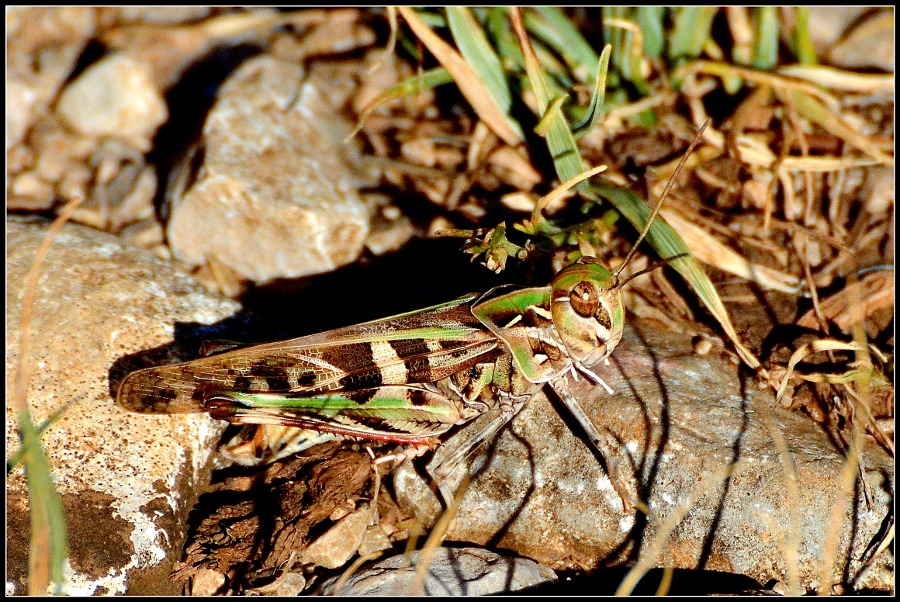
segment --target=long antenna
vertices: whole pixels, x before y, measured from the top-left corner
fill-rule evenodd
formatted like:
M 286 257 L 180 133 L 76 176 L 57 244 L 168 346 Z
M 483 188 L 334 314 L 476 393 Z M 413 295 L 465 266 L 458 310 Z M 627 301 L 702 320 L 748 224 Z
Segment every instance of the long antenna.
M 707 119 L 700 128 L 677 166 L 675 171 L 667 184 L 665 189 L 649 218 L 644 228 L 639 237 L 630 250 L 623 262 L 613 274 L 617 278 L 620 272 L 625 268 L 637 249 L 648 233 L 651 226 L 662 206 L 681 171 L 687 159 L 696 147 L 711 119 Z

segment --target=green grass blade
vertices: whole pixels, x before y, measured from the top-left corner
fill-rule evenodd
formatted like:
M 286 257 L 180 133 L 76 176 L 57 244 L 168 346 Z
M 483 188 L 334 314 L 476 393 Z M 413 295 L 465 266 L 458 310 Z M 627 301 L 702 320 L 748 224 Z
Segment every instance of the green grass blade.
M 613 47 L 612 62 L 623 78 L 633 84 L 642 96 L 650 91 L 649 84 L 644 78 L 641 72 L 641 66 L 643 50 L 642 34 L 635 19 L 636 15 L 635 9 L 626 7 L 604 7 L 603 11 L 604 25 L 604 37 Z
M 546 75 L 531 46 L 518 9 L 512 8 L 511 20 L 525 59 L 527 73 L 532 85 L 542 116 L 546 116 L 551 120 L 547 126 L 547 141 L 558 175 L 563 182 L 570 180 L 584 171 L 583 163 L 573 135 L 565 118 L 558 107 L 551 105 L 553 97 L 546 80 Z M 662 218 L 657 218 L 650 227 L 646 239 L 658 254 L 672 265 L 692 287 L 732 340 L 739 354 L 750 367 L 756 369 L 761 364 L 741 342 L 715 289 L 699 262 L 691 254 L 689 248 L 675 231 Z M 576 186 L 586 198 L 597 200 L 599 195 L 611 202 L 639 231 L 643 230 L 652 212 L 642 198 L 630 190 L 605 184 L 590 186 L 586 181 Z
M 686 280 L 722 327 L 747 365 L 754 369 L 760 366 L 758 359 L 741 342 L 731 322 L 728 314 L 714 286 L 698 261 L 693 257 L 688 246 L 671 226 L 658 216 L 650 227 L 646 239 L 653 249 Z M 652 212 L 642 198 L 630 190 L 605 184 L 590 186 L 593 191 L 612 202 L 616 209 L 640 231 L 644 229 Z
M 38 426 L 35 427 L 39 437 L 53 424 L 62 417 L 62 416 L 68 409 L 70 404 L 66 404 L 56 410 L 45 420 Z M 21 462 L 25 459 L 26 448 L 23 443 L 7 460 L 7 476 Z
M 795 7 L 796 23 L 793 31 L 792 40 L 793 49 L 799 63 L 807 65 L 813 65 L 817 64 L 815 49 L 810 36 L 809 20 L 810 18 L 810 6 Z
M 52 587 L 52 593 L 61 595 L 64 582 L 64 568 L 68 560 L 68 549 L 65 517 L 61 499 L 54 486 L 50 465 L 41 445 L 38 431 L 27 410 L 20 410 L 17 415 L 20 433 L 23 441 L 24 459 L 28 491 L 31 532 L 29 551 L 29 576 L 28 595 L 46 595 L 48 586 Z
M 612 47 L 608 43 L 601 54 L 598 65 L 594 89 L 588 111 L 584 119 L 573 127 L 573 133 L 576 138 L 579 138 L 591 131 L 603 114 L 602 108 L 605 100 L 606 80 Z
M 773 6 L 757 8 L 754 12 L 754 45 L 752 65 L 755 69 L 770 70 L 777 64 L 778 56 L 779 33 L 777 8 Z
M 687 58 L 695 58 L 699 55 L 710 36 L 712 21 L 718 9 L 714 7 L 685 7 L 674 10 L 675 20 L 674 28 L 670 39 L 669 54 L 670 59 L 675 60 Z
M 657 58 L 661 56 L 665 47 L 665 40 L 666 34 L 664 28 L 664 19 L 666 12 L 666 8 L 659 6 L 643 6 L 637 8 L 637 22 L 643 34 L 643 49 L 646 54 L 651 57 Z
M 597 54 L 580 32 L 560 9 L 555 7 L 535 7 L 534 11 L 526 10 L 523 14 L 526 29 L 550 49 L 559 54 L 577 80 L 585 82 L 591 74 L 598 60 Z
M 640 232 L 646 227 L 646 223 L 652 212 L 646 202 L 636 193 L 628 189 L 614 186 L 609 184 L 596 184 L 591 186 L 592 190 L 602 197 L 610 201 L 623 216 Z M 658 216 L 650 228 L 646 237 L 647 241 L 660 256 L 663 260 L 671 260 L 673 266 L 682 259 L 671 259 L 685 255 L 690 255 L 689 247 L 664 219 Z M 687 257 L 683 259 L 693 259 Z
M 546 137 L 546 136 L 556 117 L 557 112 L 568 99 L 568 95 L 560 94 L 551 101 L 544 115 L 534 128 L 535 133 L 542 137 Z
M 741 6 L 730 6 L 725 8 L 725 12 L 732 44 L 731 55 L 732 62 L 738 65 L 749 66 L 752 60 L 753 50 L 753 36 L 751 20 L 749 16 L 749 8 Z M 742 78 L 735 76 L 722 77 L 722 83 L 725 90 L 730 95 L 735 94 L 740 90 L 744 83 Z
M 38 250 L 25 282 L 22 308 L 18 363 L 13 372 L 8 400 L 16 410 L 19 432 L 25 451 L 23 463 L 25 467 L 31 528 L 29 544 L 28 595 L 46 595 L 48 587 L 52 586 L 52 594 L 63 594 L 64 569 L 68 561 L 67 531 L 62 501 L 54 486 L 49 463 L 40 442 L 40 435 L 32 420 L 27 403 L 27 381 L 29 372 L 31 315 L 39 270 L 49 246 L 83 199 L 80 195 L 70 201 L 60 212 L 48 231 Z
M 502 111 L 508 114 L 512 103 L 512 96 L 500 60 L 488 40 L 481 26 L 476 20 L 469 9 L 462 7 L 448 7 L 446 11 L 449 26 L 455 42 L 461 53 L 476 73 L 480 76 L 493 100 Z
M 572 132 L 565 117 L 559 107 L 555 106 L 552 111 L 546 136 L 546 140 L 559 178 L 563 181 L 567 181 L 584 171 L 583 163 Z M 541 120 L 547 115 L 554 97 L 546 75 L 532 47 L 518 9 L 512 8 L 511 13 L 513 28 L 518 38 L 525 62 L 527 74 L 538 103 Z
M 356 135 L 362 128 L 368 116 L 378 109 L 397 99 L 416 94 L 425 90 L 430 90 L 444 84 L 452 83 L 454 80 L 445 67 L 436 67 L 413 76 L 393 86 L 380 94 L 367 105 L 360 113 L 359 120 L 356 127 L 347 139 Z
M 493 7 L 488 11 L 485 22 L 485 27 L 502 64 L 506 71 L 518 73 L 525 71 L 524 59 L 515 36 L 509 27 L 508 10 L 504 7 Z
M 523 135 L 519 126 L 498 106 L 479 75 L 468 63 L 463 56 L 437 35 L 420 19 L 417 13 L 408 7 L 398 7 L 399 11 L 415 34 L 452 76 L 461 92 L 478 116 L 507 144 L 516 145 L 522 141 Z
M 447 27 L 448 25 L 444 14 L 438 10 L 421 10 L 416 12 L 421 21 L 429 27 L 433 29 L 442 29 Z

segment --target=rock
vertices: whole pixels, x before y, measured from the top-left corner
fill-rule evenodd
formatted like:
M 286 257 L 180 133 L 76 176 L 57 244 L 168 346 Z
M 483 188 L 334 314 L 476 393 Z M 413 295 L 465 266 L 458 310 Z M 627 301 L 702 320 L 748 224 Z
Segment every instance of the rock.
M 389 549 L 392 547 L 389 536 L 380 525 L 372 525 L 367 528 L 358 547 L 358 552 L 360 556 L 365 556 L 377 552 Z
M 255 595 L 278 596 L 284 597 L 291 596 L 299 596 L 305 588 L 307 584 L 307 580 L 302 573 L 292 572 L 286 572 L 278 577 L 275 581 L 270 584 L 246 590 L 247 595 Z
M 504 556 L 480 548 L 435 548 L 430 560 L 423 549 L 406 555 L 399 555 L 378 562 L 349 576 L 338 590 L 337 586 L 341 577 L 332 578 L 322 584 L 317 593 L 321 595 L 364 596 L 426 595 L 459 596 L 481 596 L 514 592 L 556 579 L 556 575 L 551 569 L 527 559 Z M 416 587 L 417 574 L 421 562 L 428 562 L 428 569 L 420 591 Z
M 268 47 L 271 30 L 286 25 L 285 14 L 271 8 L 258 8 L 245 12 L 227 12 L 212 16 L 210 7 L 169 7 L 162 10 L 156 7 L 103 8 L 105 18 L 117 23 L 117 27 L 106 27 L 100 33 L 100 41 L 107 49 L 120 51 L 149 65 L 153 80 L 158 87 L 165 90 L 179 83 L 189 69 L 223 49 L 244 44 L 260 47 Z
M 341 519 L 326 532 L 308 546 L 301 554 L 300 561 L 306 563 L 313 563 L 331 569 L 337 568 L 345 564 L 356 552 L 372 519 L 372 512 L 367 507 L 353 512 Z
M 890 554 L 882 554 L 863 572 L 860 558 L 891 515 L 894 462 L 881 448 L 869 443 L 864 453 L 865 475 L 872 501 L 869 508 L 860 490 L 835 525 L 831 515 L 837 503 L 844 458 L 821 428 L 804 416 L 779 409 L 771 392 L 742 381 L 730 360 L 715 354 L 694 356 L 688 337 L 631 326 L 600 375 L 616 392 L 613 396 L 582 381 L 573 391 L 593 423 L 615 435 L 640 469 L 643 495 L 652 513 L 646 521 L 626 513 L 605 472 L 582 439 L 578 427 L 559 402 L 537 395 L 498 437 L 478 463 L 446 540 L 508 549 L 559 570 L 613 565 L 646 555 L 650 566 L 714 570 L 746 575 L 763 585 L 773 579 L 787 583 L 785 542 L 791 541 L 791 514 L 796 512 L 797 562 L 801 586 L 807 590 L 818 587 L 824 543 L 834 529 L 839 533 L 838 564 L 848 570 L 834 578 L 849 580 L 855 588 L 891 589 L 892 573 Z M 440 509 L 437 499 L 413 466 L 402 466 L 394 475 L 394 487 L 401 507 L 431 525 Z M 788 443 L 800 499 L 792 499 L 770 428 L 778 429 Z M 676 518 L 686 502 L 690 509 L 680 521 Z M 658 544 L 666 551 L 664 558 L 655 556 Z
M 153 6 L 122 6 L 120 7 L 107 7 L 103 9 L 105 19 L 124 23 L 153 24 L 174 24 L 187 23 L 201 20 L 209 16 L 212 8 L 204 6 L 169 6 L 165 7 Z
M 150 149 L 152 137 L 158 128 L 168 117 L 168 112 L 164 99 L 152 80 L 148 66 L 122 53 L 114 53 L 105 57 L 87 69 L 63 91 L 55 111 L 69 126 L 82 135 L 96 137 L 112 136 L 125 139 L 144 152 Z
M 849 69 L 859 69 L 874 68 L 893 73 L 895 61 L 895 41 L 894 8 L 876 12 L 862 20 L 859 24 L 850 29 L 846 35 L 835 45 L 831 47 L 828 55 L 830 62 L 837 66 Z
M 15 199 L 14 208 L 28 210 L 47 210 L 51 208 L 55 199 L 53 186 L 33 172 L 23 172 L 14 176 L 9 187 L 9 193 Z
M 298 52 L 303 58 L 319 55 L 332 55 L 370 48 L 376 42 L 376 35 L 370 28 L 360 21 L 361 12 L 354 9 L 332 9 L 327 11 L 324 20 L 303 36 Z
M 299 67 L 264 55 L 243 64 L 222 87 L 203 132 L 204 158 L 195 182 L 174 205 L 168 227 L 168 237 L 175 256 L 193 267 L 215 262 L 249 280 L 264 282 L 277 278 L 293 278 L 327 271 L 357 259 L 369 229 L 370 208 L 358 197 L 342 147 L 344 125 L 317 92 L 314 84 L 303 81 Z
M 50 104 L 57 96 L 59 89 L 70 75 L 96 27 L 96 9 L 87 7 L 21 7 L 12 7 L 7 10 L 7 83 L 6 146 L 7 150 L 21 142 L 29 128 L 46 112 Z
M 821 6 L 817 7 L 810 7 L 809 26 L 809 36 L 818 54 L 826 54 L 831 46 L 837 42 L 852 23 L 860 18 L 869 8 L 865 6 Z
M 375 223 L 365 241 L 366 248 L 374 255 L 380 255 L 399 250 L 414 236 L 416 231 L 412 221 L 406 216 L 402 216 L 392 221 L 383 220 Z
M 187 350 L 171 344 L 175 323 L 212 323 L 234 314 L 238 304 L 209 294 L 199 284 L 148 253 L 130 248 L 115 237 L 72 224 L 65 226 L 51 245 L 39 275 L 30 324 L 30 359 L 27 374 L 27 403 L 36 424 L 65 406 L 60 418 L 50 425 L 42 438 L 66 512 L 70 555 L 66 576 L 67 594 L 176 594 L 181 586 L 166 578 L 174 562 L 180 558 L 186 532 L 185 522 L 200 487 L 208 480 L 213 452 L 224 425 L 204 415 L 136 415 L 115 406 L 111 394 L 125 373 L 137 367 L 137 356 L 156 364 L 196 355 L 196 347 Z M 45 220 L 7 217 L 7 374 L 12 376 L 18 361 L 24 281 L 49 225 Z M 23 594 L 27 563 L 29 532 L 27 488 L 21 464 L 7 476 L 7 593 Z M 8 455 L 19 447 L 16 416 L 8 403 L 6 429 Z

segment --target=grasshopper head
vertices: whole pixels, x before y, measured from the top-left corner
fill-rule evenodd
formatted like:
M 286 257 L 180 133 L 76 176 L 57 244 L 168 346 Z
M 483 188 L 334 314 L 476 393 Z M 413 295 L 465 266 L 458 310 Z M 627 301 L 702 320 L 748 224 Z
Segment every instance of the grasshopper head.
M 559 272 L 551 283 L 552 292 L 551 311 L 554 325 L 571 358 L 579 365 L 589 368 L 604 360 L 612 351 L 621 338 L 624 321 L 624 312 L 618 278 L 591 257 L 584 257 Z

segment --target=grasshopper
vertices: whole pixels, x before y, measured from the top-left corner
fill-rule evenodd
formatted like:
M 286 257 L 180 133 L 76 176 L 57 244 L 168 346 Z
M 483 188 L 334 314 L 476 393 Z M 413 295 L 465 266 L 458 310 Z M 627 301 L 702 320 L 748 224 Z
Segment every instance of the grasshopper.
M 130 411 L 162 413 L 207 412 L 214 418 L 237 424 L 273 424 L 339 436 L 433 447 L 451 427 L 480 418 L 478 432 L 431 472 L 440 485 L 474 450 L 514 416 L 540 386 L 548 384 L 555 389 L 585 427 L 592 441 L 607 453 L 606 442 L 580 409 L 568 389 L 567 379 L 579 372 L 602 384 L 593 369 L 608 356 L 622 336 L 624 313 L 616 276 L 591 258 L 585 257 L 558 273 L 549 286 L 508 291 L 501 287 L 482 294 L 469 294 L 444 304 L 305 337 L 216 353 L 187 363 L 142 369 L 128 375 L 119 387 L 118 403 Z
M 644 230 L 619 269 L 612 272 L 590 257 L 584 257 L 559 272 L 548 286 L 517 289 L 499 287 L 482 294 L 468 294 L 453 301 L 399 315 L 298 338 L 220 352 L 187 363 L 148 368 L 129 374 L 120 385 L 117 402 L 130 411 L 171 413 L 202 412 L 234 424 L 276 425 L 303 429 L 310 445 L 335 436 L 435 448 L 449 429 L 468 422 L 464 437 L 457 437 L 437 451 L 426 468 L 437 483 L 445 502 L 452 500 L 451 476 L 482 443 L 490 438 L 518 412 L 541 387 L 548 385 L 558 394 L 604 460 L 612 482 L 627 510 L 637 499 L 637 484 L 627 454 L 617 454 L 610 434 L 602 434 L 583 411 L 568 386 L 580 374 L 612 391 L 595 372 L 620 342 L 625 322 L 619 275 L 648 230 L 672 184 L 674 175 Z

